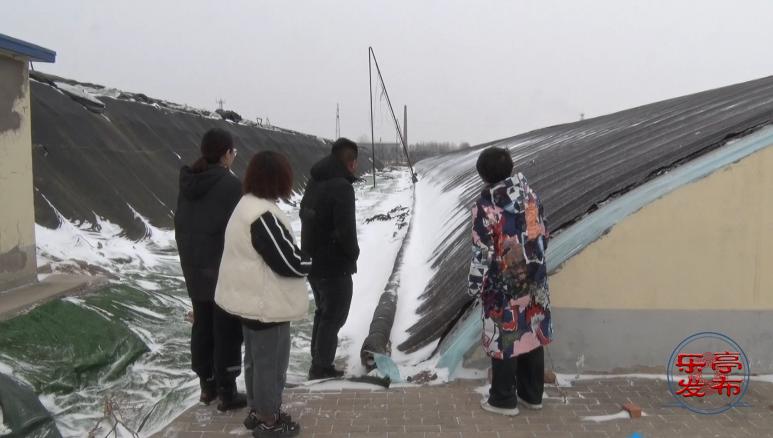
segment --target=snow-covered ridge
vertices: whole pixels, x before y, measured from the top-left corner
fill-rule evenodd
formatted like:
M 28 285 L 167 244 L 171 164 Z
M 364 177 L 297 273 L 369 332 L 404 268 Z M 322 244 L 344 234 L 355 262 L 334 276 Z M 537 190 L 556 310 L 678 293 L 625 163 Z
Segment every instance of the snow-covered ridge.
M 104 110 L 105 105 L 102 99 L 111 99 L 122 100 L 144 104 L 160 109 L 194 115 L 215 120 L 225 120 L 235 124 L 272 131 L 304 136 L 313 138 L 323 143 L 330 142 L 328 139 L 272 125 L 269 121 L 258 118 L 254 121 L 243 117 L 234 111 L 230 110 L 221 110 L 211 111 L 187 105 L 150 97 L 142 93 L 129 92 L 97 84 L 81 82 L 36 71 L 31 71 L 29 76 L 32 80 L 52 86 L 77 101 L 93 112 L 100 113 Z
M 199 159 L 199 144 L 203 133 L 210 128 L 225 129 L 232 133 L 239 151 L 232 169 L 237 176 L 243 175 L 251 157 L 256 153 L 267 150 L 280 151 L 288 157 L 294 172 L 294 190 L 302 191 L 314 163 L 329 153 L 329 142 L 315 136 L 227 120 L 218 114 L 151 98 L 144 95 L 33 73 L 39 79 L 30 81 L 30 101 L 32 116 L 32 152 L 36 194 L 36 222 L 49 228 L 56 228 L 59 223 L 57 216 L 41 196 L 45 196 L 65 217 L 76 222 L 85 221 L 94 222 L 94 216 L 100 216 L 119 226 L 133 238 L 141 237 L 144 227 L 134 212 L 140 213 L 156 227 L 171 228 L 178 191 L 178 169 Z M 370 151 L 363 148 L 360 159 L 361 168 L 369 168 Z M 87 109 L 105 103 L 97 115 Z

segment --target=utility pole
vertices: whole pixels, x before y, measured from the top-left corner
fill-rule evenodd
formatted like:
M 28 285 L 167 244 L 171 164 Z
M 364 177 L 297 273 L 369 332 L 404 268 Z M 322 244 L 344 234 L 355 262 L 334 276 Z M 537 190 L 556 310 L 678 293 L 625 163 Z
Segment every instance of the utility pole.
M 372 49 L 371 47 L 368 48 L 369 66 L 369 86 L 370 108 L 371 139 L 372 147 L 372 157 L 371 157 L 373 177 L 373 187 L 376 187 L 375 155 L 374 125 L 373 108 L 372 83 L 372 78 L 371 55 Z
M 339 105 L 337 102 L 336 109 L 336 124 L 335 137 L 336 139 L 340 138 L 340 118 Z
M 377 74 L 388 106 L 396 129 L 402 135 L 402 131 L 399 125 L 399 123 L 394 111 L 379 65 L 372 47 L 369 47 L 369 77 L 371 77 L 371 64 L 375 64 Z M 403 140 L 403 136 L 399 134 L 403 148 L 408 163 L 412 178 L 414 184 L 419 181 L 415 172 L 408 153 L 407 146 Z M 372 84 L 371 87 L 371 127 L 373 133 L 372 111 L 373 113 L 372 104 Z M 375 160 L 374 162 L 374 176 L 375 174 Z M 372 132 L 372 142 L 374 141 Z M 372 82 L 371 78 L 368 82 Z
M 219 108 L 222 112 L 223 108 L 223 104 L 226 102 L 221 98 L 217 100 L 216 101 L 217 104 L 218 102 Z
M 407 118 L 407 105 L 404 105 L 404 115 L 403 136 L 403 142 L 407 147 L 408 143 L 408 138 L 407 134 L 408 130 L 407 125 L 408 127 Z

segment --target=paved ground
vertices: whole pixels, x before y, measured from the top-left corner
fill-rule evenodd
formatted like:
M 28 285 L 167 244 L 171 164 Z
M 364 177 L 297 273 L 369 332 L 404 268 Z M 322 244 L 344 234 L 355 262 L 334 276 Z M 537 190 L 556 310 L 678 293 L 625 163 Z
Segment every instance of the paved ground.
M 744 400 L 748 407 L 736 408 L 715 416 L 698 415 L 682 408 L 673 407 L 675 401 L 668 391 L 666 383 L 659 380 L 617 378 L 575 382 L 573 386 L 558 389 L 554 386 L 546 387 L 545 409 L 536 412 L 523 409 L 518 417 L 509 418 L 488 414 L 480 409 L 481 394 L 475 390 L 485 382 L 463 381 L 440 386 L 404 388 L 393 388 L 387 391 L 347 390 L 316 392 L 305 389 L 292 389 L 285 393 L 285 407 L 302 426 L 302 436 L 316 438 L 331 437 L 374 437 L 381 438 L 404 437 L 429 438 L 441 437 L 464 438 L 532 437 L 536 438 L 630 437 L 637 433 L 642 437 L 773 437 L 773 383 L 752 382 Z M 246 412 L 237 412 L 231 415 L 217 413 L 213 407 L 195 406 L 178 418 L 156 437 L 192 438 L 250 436 L 241 424 Z M 641 418 L 624 418 L 601 422 L 590 421 L 582 417 L 615 414 L 621 412 L 621 404 L 633 401 L 643 408 L 645 416 Z

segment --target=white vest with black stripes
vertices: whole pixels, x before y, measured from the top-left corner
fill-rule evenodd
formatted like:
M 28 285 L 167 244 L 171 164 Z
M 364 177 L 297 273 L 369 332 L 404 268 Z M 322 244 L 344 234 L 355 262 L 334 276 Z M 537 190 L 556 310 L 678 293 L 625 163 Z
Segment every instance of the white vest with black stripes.
M 273 214 L 288 230 L 292 230 L 291 224 L 286 216 L 275 203 L 249 194 L 243 196 L 237 205 L 227 225 L 225 236 L 225 243 L 215 295 L 215 302 L 227 312 L 247 319 L 265 322 L 280 322 L 300 320 L 308 316 L 309 298 L 305 279 L 285 277 L 276 274 L 264 261 L 252 245 L 251 232 L 251 224 L 267 211 Z

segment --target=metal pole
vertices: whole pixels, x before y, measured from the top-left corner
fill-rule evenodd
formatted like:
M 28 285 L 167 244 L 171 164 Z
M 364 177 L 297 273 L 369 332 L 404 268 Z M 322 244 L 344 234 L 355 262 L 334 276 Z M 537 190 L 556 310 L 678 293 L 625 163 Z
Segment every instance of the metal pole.
M 371 57 L 372 49 L 370 46 L 368 50 L 369 62 L 369 87 L 370 109 L 371 140 L 372 150 L 372 155 L 371 159 L 372 163 L 373 181 L 373 187 L 376 188 L 376 180 L 375 157 L 375 151 L 374 128 L 373 106 L 372 85 L 372 68 Z
M 336 111 L 336 135 L 335 133 L 336 139 L 340 138 L 340 118 L 339 105 L 337 102 Z
M 403 137 L 403 141 L 406 145 L 408 144 L 407 129 L 408 124 L 407 119 L 407 105 L 404 105 L 404 116 Z
M 376 56 L 371 47 L 369 50 L 372 56 L 373 61 L 375 64 L 377 71 L 390 111 L 397 130 L 401 132 L 400 128 L 399 123 L 394 112 L 381 72 L 377 60 Z M 402 140 L 404 152 L 412 175 L 412 179 L 414 183 L 418 181 L 418 179 L 413 169 L 412 164 L 410 158 L 408 154 L 407 145 Z

